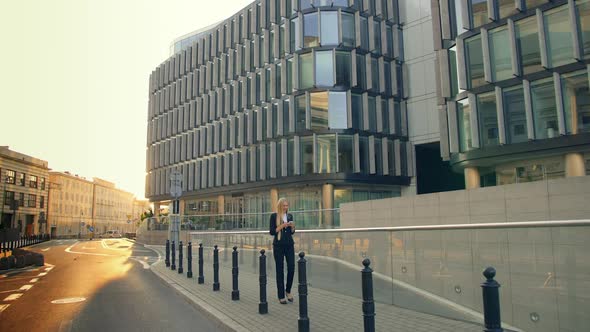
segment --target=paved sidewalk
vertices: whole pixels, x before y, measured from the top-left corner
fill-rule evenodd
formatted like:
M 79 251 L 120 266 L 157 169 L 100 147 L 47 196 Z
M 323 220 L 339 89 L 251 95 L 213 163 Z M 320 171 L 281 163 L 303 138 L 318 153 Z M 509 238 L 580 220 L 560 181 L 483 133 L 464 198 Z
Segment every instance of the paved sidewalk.
M 274 273 L 270 273 L 267 278 L 267 297 L 269 313 L 265 315 L 258 314 L 259 292 L 259 276 L 249 271 L 239 271 L 239 281 L 240 301 L 232 301 L 231 267 L 221 263 L 219 271 L 221 290 L 216 292 L 212 290 L 213 272 L 208 260 L 204 270 L 205 284 L 198 284 L 198 256 L 196 248 L 193 248 L 193 279 L 186 278 L 187 267 L 185 266 L 183 275 L 166 268 L 164 246 L 146 246 L 159 252 L 162 259 L 151 266 L 152 271 L 214 320 L 218 322 L 221 328 L 228 331 L 298 331 L 298 323 L 297 268 L 293 289 L 295 304 L 280 305 L 277 299 Z M 308 286 L 308 310 L 311 330 L 320 331 L 363 331 L 362 299 L 352 297 Z M 375 319 L 377 331 L 415 331 L 422 332 L 441 331 L 445 332 L 464 331 L 482 331 L 484 326 L 421 313 L 385 304 L 375 303 L 376 314 Z M 186 265 L 186 255 L 183 262 Z

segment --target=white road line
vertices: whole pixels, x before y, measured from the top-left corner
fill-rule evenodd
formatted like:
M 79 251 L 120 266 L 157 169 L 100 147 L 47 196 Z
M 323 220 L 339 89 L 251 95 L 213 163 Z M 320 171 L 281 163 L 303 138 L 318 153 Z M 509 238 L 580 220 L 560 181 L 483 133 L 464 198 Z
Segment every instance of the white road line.
M 34 278 L 29 281 L 30 283 L 34 283 L 38 281 L 40 279 L 38 278 Z
M 32 288 L 34 286 L 32 285 L 24 285 L 19 289 L 25 291 L 26 291 Z
M 46 271 L 51 271 L 53 268 L 53 266 L 45 268 Z
M 131 258 L 134 260 L 142 264 L 144 269 L 149 269 L 150 267 L 150 265 L 144 261 L 134 258 Z
M 5 293 L 10 293 L 17 292 L 20 290 L 18 289 L 14 289 L 10 290 L 0 291 L 0 294 Z
M 49 250 L 52 248 L 44 248 L 46 249 L 41 249 L 41 251 L 45 251 L 44 252 Z
M 72 251 L 71 249 L 79 242 L 76 242 L 69 247 L 65 249 L 65 252 L 77 254 L 93 255 L 98 256 L 112 256 L 114 255 L 96 253 L 81 252 L 77 251 Z
M 11 305 L 7 304 L 0 304 L 0 313 L 1 313 L 5 310 Z
M 47 275 L 47 272 L 43 272 L 41 273 L 38 274 L 39 277 Z
M 16 294 L 12 294 L 5 298 L 3 301 L 11 301 L 15 300 L 19 298 L 24 294 L 20 293 L 14 293 Z

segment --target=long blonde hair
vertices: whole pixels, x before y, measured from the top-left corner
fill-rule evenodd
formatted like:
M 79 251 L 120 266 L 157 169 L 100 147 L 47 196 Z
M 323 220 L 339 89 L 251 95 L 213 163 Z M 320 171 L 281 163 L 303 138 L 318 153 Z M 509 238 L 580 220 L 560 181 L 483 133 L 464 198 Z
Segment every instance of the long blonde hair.
M 282 209 L 283 203 L 288 202 L 286 198 L 283 197 L 279 199 L 276 206 L 277 217 L 277 221 L 280 220 L 282 220 L 283 216 L 283 207 Z

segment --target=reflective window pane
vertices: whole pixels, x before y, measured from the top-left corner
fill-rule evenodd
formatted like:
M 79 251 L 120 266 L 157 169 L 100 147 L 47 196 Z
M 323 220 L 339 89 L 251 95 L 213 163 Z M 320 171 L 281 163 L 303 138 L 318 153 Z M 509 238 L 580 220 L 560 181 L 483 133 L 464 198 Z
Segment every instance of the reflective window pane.
M 481 35 L 476 35 L 476 36 L 469 38 L 465 40 L 465 55 L 467 70 L 467 77 L 470 84 L 470 88 L 474 88 L 485 84 L 484 75 L 483 58 L 481 38 Z
M 342 13 L 342 26 L 341 24 L 342 32 L 342 40 L 343 46 L 348 47 L 355 47 L 355 38 L 356 36 L 354 15 L 347 13 Z
M 318 20 L 318 16 L 317 11 L 313 13 L 309 13 L 304 16 L 304 48 L 320 46 L 319 45 Z
M 363 116 L 362 95 L 353 93 L 352 95 L 351 93 L 351 100 L 352 124 L 353 128 L 359 130 L 363 130 Z
M 380 75 L 378 62 L 377 58 L 372 58 L 371 61 L 371 72 L 372 86 L 372 90 L 375 92 L 379 92 L 379 75 Z
M 524 75 L 539 71 L 542 69 L 537 25 L 536 18 L 537 17 L 534 16 L 521 20 L 515 22 L 515 35 L 517 46 L 517 50 Z
M 300 149 L 301 175 L 312 174 L 313 172 L 313 136 L 300 137 Z
M 376 54 L 381 54 L 381 33 L 380 22 L 378 21 L 373 21 L 373 40 L 374 50 L 371 50 Z
M 349 87 L 351 79 L 351 54 L 348 52 L 340 51 L 336 51 L 336 85 Z
M 360 22 L 361 28 L 360 26 L 361 40 L 361 48 L 365 50 L 369 50 L 369 40 L 368 25 L 368 21 L 366 17 L 364 17 L 360 16 Z
M 356 62 L 357 86 L 362 89 L 365 90 L 367 85 L 366 84 L 366 69 L 365 56 L 363 55 L 357 54 L 356 57 Z
M 470 0 L 471 10 L 471 17 L 473 24 L 473 28 L 478 27 L 485 24 L 489 21 L 488 17 L 487 6 L 487 0 Z
M 290 101 L 291 100 L 287 99 L 283 101 L 283 112 L 282 117 L 283 135 L 286 136 L 289 132 L 289 111 Z
M 319 92 L 310 94 L 311 125 L 312 130 L 321 129 L 328 129 L 328 92 L 326 91 L 324 92 Z
M 307 53 L 305 54 L 301 54 L 299 60 L 299 72 L 300 70 L 299 77 L 299 89 L 305 89 L 313 87 L 313 62 L 312 53 Z
M 300 49 L 301 41 L 301 39 L 299 27 L 299 22 L 300 24 L 298 17 L 296 17 L 291 20 L 290 33 L 290 46 L 291 50 L 296 50 Z
M 375 138 L 374 143 L 374 149 L 375 169 L 375 174 L 380 175 L 384 174 L 383 173 L 383 169 L 382 148 L 382 143 L 381 139 L 377 138 Z
M 346 92 L 329 92 L 328 111 L 328 127 L 331 129 L 347 129 L 347 113 L 346 96 Z
M 543 4 L 548 2 L 548 0 L 525 0 L 526 5 L 526 9 L 529 10 L 539 6 Z
M 556 137 L 559 135 L 558 124 L 556 109 L 556 103 L 554 89 L 553 78 L 544 79 L 542 80 L 531 82 L 531 94 L 534 125 L 536 139 L 543 139 Z
M 369 129 L 372 132 L 376 132 L 376 98 L 371 96 L 368 96 L 368 107 Z
M 525 142 L 528 140 L 528 133 L 524 100 L 524 93 L 522 85 L 517 85 L 519 86 L 503 89 L 503 101 L 505 121 L 506 143 L 510 144 L 514 143 Z
M 382 127 L 382 131 L 385 135 L 390 133 L 390 126 L 389 120 L 390 122 L 389 105 L 389 101 L 386 99 L 382 99 L 381 102 L 381 109 Z
M 360 168 L 361 174 L 369 174 L 370 172 L 370 163 L 369 146 L 369 142 L 368 137 L 360 136 L 359 139 L 359 150 Z
M 456 46 L 453 46 L 453 47 L 449 49 L 449 60 L 450 76 L 451 80 L 450 85 L 451 83 L 451 98 L 453 98 L 459 93 L 463 91 L 463 90 L 459 88 L 458 80 L 458 76 L 457 55 Z
M 498 6 L 498 11 L 501 19 L 508 17 L 517 13 L 519 12 L 516 8 L 515 1 L 513 0 L 497 0 Z
M 477 96 L 477 107 L 479 119 L 479 129 L 481 146 L 483 147 L 499 145 L 498 132 L 498 127 L 495 92 L 493 90 L 492 92 L 481 94 Z
M 506 26 L 489 31 L 489 44 L 492 79 L 495 82 L 511 78 L 512 76 L 511 51 L 510 53 L 508 30 Z
M 590 58 L 590 0 L 576 0 L 577 11 L 579 14 L 580 29 L 581 35 L 581 39 L 585 59 Z
M 339 172 L 346 173 L 353 173 L 354 167 L 353 139 L 353 137 L 348 135 L 338 135 L 338 156 Z
M 551 67 L 555 67 L 569 63 L 574 61 L 573 56 L 571 30 L 568 9 L 568 5 L 564 5 L 544 13 L 545 29 L 547 48 L 547 53 L 548 65 Z
M 464 99 L 457 102 L 457 117 L 459 133 L 459 143 L 460 151 L 463 152 L 473 149 L 472 145 L 471 126 L 470 120 L 471 114 L 471 110 L 468 99 Z
M 566 132 L 569 134 L 576 134 L 584 132 L 590 132 L 590 98 L 588 76 L 586 69 L 584 70 L 562 75 L 562 93 L 564 102 L 564 106 L 566 125 Z
M 315 53 L 315 60 L 316 82 L 316 86 L 323 86 L 330 87 L 334 85 L 334 72 L 333 55 L 332 51 L 319 51 Z
M 306 122 L 305 113 L 306 115 L 305 95 L 300 95 L 296 97 L 295 98 L 295 130 L 298 132 L 305 130 L 306 126 Z
M 387 155 L 388 161 L 388 172 L 389 176 L 395 176 L 395 152 L 394 141 L 388 138 L 387 143 L 387 151 L 388 157 Z
M 321 42 L 322 46 L 331 45 L 338 45 L 338 11 L 325 11 L 321 13 Z
M 313 0 L 299 0 L 300 2 L 300 9 L 303 10 L 307 9 L 312 8 L 312 3 L 315 1 Z
M 318 135 L 317 138 L 317 146 L 316 144 L 317 154 L 316 152 L 317 157 L 316 161 L 318 173 L 336 173 L 336 135 Z

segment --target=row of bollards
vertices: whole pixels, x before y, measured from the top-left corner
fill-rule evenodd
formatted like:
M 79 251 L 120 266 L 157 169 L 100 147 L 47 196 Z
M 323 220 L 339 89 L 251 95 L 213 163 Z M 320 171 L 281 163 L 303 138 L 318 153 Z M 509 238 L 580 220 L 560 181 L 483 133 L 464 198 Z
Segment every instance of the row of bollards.
M 500 284 L 494 280 L 497 271 L 492 267 L 488 267 L 483 273 L 487 280 L 481 284 L 482 290 L 485 332 L 502 332 L 500 312 L 499 290 Z M 375 306 L 373 294 L 373 285 L 371 263 L 370 259 L 366 258 L 362 261 L 364 267 L 361 271 L 363 324 L 365 332 L 375 332 Z M 298 331 L 305 332 L 310 330 L 307 299 L 308 294 L 305 253 L 300 251 L 298 263 L 298 280 L 299 308 Z M 266 289 L 267 283 L 265 250 L 261 249 L 259 259 L 259 288 L 260 300 L 258 310 L 259 314 L 268 314 L 267 294 Z M 238 265 L 238 249 L 234 245 L 232 255 L 232 300 L 237 302 L 240 298 L 238 283 L 239 270 Z M 213 257 L 213 291 L 220 291 L 219 272 L 219 251 L 218 246 L 214 244 Z M 175 242 L 166 240 L 166 266 L 176 270 L 175 259 Z M 198 261 L 199 269 L 198 284 L 204 284 L 203 265 L 203 248 L 201 242 L 198 249 Z M 187 248 L 187 278 L 192 278 L 192 243 L 189 242 Z M 183 261 L 182 240 L 178 244 L 179 260 L 178 273 L 183 274 Z
M 49 234 L 41 234 L 43 235 L 38 235 L 24 236 L 18 237 L 18 239 L 10 241 L 4 239 L 0 240 L 0 251 L 5 253 L 9 251 L 13 251 L 15 249 L 32 245 L 36 244 L 50 240 Z

